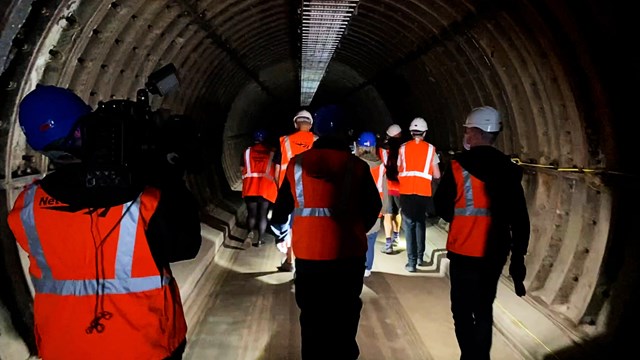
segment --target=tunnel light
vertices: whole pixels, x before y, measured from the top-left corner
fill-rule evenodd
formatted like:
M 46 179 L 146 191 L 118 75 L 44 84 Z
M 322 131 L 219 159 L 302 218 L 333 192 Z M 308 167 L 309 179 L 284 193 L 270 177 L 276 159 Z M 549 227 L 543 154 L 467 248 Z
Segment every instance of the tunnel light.
M 330 62 L 350 19 L 356 8 L 359 0 L 304 0 L 302 11 L 302 56 L 301 71 L 301 105 L 306 106 L 310 104 Z

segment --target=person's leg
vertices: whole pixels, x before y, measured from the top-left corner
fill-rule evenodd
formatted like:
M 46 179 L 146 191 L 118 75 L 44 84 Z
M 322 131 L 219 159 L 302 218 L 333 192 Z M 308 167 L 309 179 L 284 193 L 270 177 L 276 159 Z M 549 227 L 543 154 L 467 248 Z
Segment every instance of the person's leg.
M 492 344 L 493 320 L 493 303 L 495 299 L 499 280 L 502 268 L 495 267 L 491 267 L 482 272 L 483 276 L 480 282 L 479 292 L 474 310 L 475 326 L 475 339 L 476 343 L 477 359 L 486 360 L 490 360 L 490 352 Z
M 256 218 L 258 234 L 257 238 L 254 241 L 252 245 L 257 246 L 264 244 L 263 236 L 265 234 L 268 222 L 267 216 L 269 207 L 271 203 L 267 200 L 261 197 L 257 202 L 257 211 Z
M 450 290 L 451 309 L 454 322 L 455 333 L 461 352 L 461 360 L 475 359 L 476 352 L 477 348 L 476 344 L 474 312 L 479 278 L 478 273 L 478 269 L 471 267 L 457 259 L 451 259 L 449 266 Z
M 400 197 L 402 212 L 402 216 L 403 226 L 405 230 L 406 247 L 407 255 L 407 260 L 406 269 L 411 272 L 415 272 L 417 263 L 417 255 L 416 232 L 416 225 L 413 219 L 413 205 L 414 201 L 411 195 L 401 195 Z
M 362 306 L 362 302 L 360 298 L 363 286 L 363 269 L 362 262 L 358 263 L 351 260 L 340 261 L 337 272 L 333 275 L 332 285 L 334 288 L 334 294 L 333 303 L 327 307 L 333 310 L 333 327 L 329 327 L 336 332 L 331 344 L 333 348 L 328 356 L 322 358 L 324 359 L 335 359 L 354 360 L 358 358 L 359 354 L 359 348 L 356 340 Z
M 366 255 L 365 268 L 365 277 L 369 276 L 372 269 L 374 258 L 375 248 L 375 244 L 378 236 L 378 232 L 374 232 L 376 233 L 369 234 L 367 235 L 368 247 Z
M 426 224 L 427 216 L 426 211 L 427 207 L 428 197 L 421 196 L 416 197 L 417 212 L 416 210 L 414 221 L 415 221 L 416 231 L 417 261 L 418 265 L 422 265 L 424 262 L 424 256 L 426 248 Z
M 245 202 L 247 210 L 247 227 L 250 232 L 254 230 L 256 226 L 257 217 L 258 213 L 258 205 L 257 201 L 255 197 L 246 197 Z
M 254 231 L 256 226 L 257 211 L 258 207 L 257 201 L 255 196 L 248 196 L 244 198 L 247 210 L 247 220 L 246 220 L 248 231 L 247 236 L 243 244 L 243 249 L 249 249 L 254 241 L 256 235 Z
M 391 204 L 391 220 L 392 218 L 391 225 L 392 233 L 391 235 L 394 246 L 398 244 L 400 232 L 400 225 L 401 221 L 400 210 L 400 203 L 399 196 L 391 196 L 390 202 Z
M 301 358 L 305 360 L 316 358 L 316 355 L 321 354 L 326 345 L 323 340 L 326 338 L 324 323 L 326 314 L 326 307 L 321 299 L 326 297 L 325 291 L 330 293 L 331 289 L 325 289 L 324 284 L 329 283 L 321 275 L 321 269 L 315 268 L 322 265 L 315 262 L 303 261 L 298 260 L 296 265 L 297 271 L 294 278 L 296 303 L 300 311 L 299 319 L 301 339 Z
M 390 239 L 392 236 L 393 227 L 392 216 L 394 216 L 390 213 L 385 213 L 383 216 L 383 223 L 385 238 Z
M 289 272 L 293 271 L 294 265 L 294 258 L 293 251 L 291 245 L 291 228 L 293 220 L 293 214 L 291 214 L 288 219 L 287 228 L 289 229 L 288 233 L 285 238 L 285 243 L 287 248 L 285 253 L 285 257 L 282 261 L 280 266 L 277 267 L 278 271 Z

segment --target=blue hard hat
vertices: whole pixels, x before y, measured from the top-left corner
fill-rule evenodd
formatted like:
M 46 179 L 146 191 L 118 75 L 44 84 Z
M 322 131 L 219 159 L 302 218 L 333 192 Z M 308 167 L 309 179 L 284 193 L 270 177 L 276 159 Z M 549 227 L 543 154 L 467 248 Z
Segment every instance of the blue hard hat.
M 79 119 L 93 110 L 77 95 L 68 89 L 55 86 L 45 85 L 39 85 L 26 95 L 19 104 L 19 123 L 29 145 L 36 151 L 41 151 L 51 144 L 59 140 L 64 139 L 73 132 Z
M 253 137 L 254 141 L 257 142 L 263 142 L 266 140 L 267 136 L 267 132 L 264 130 L 258 130 L 254 132 Z
M 357 145 L 363 147 L 375 147 L 376 145 L 376 137 L 374 133 L 372 132 L 367 132 L 369 131 L 361 133 L 357 140 Z

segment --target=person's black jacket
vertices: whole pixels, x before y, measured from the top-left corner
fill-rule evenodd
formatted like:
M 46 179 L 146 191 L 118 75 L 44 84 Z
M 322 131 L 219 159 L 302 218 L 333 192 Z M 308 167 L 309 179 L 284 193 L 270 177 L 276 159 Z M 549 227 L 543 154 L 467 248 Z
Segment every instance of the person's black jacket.
M 526 255 L 530 234 L 530 224 L 526 201 L 521 182 L 523 174 L 522 168 L 511 161 L 510 158 L 497 149 L 491 146 L 478 146 L 454 155 L 453 159 L 459 162 L 462 167 L 472 175 L 485 183 L 487 194 L 490 199 L 490 209 L 492 221 L 485 257 L 495 258 L 499 261 L 505 261 L 510 252 L 517 257 Z M 452 222 L 454 211 L 454 202 L 457 195 L 455 180 L 449 166 L 447 171 L 443 175 L 434 196 L 435 213 L 447 222 Z
M 159 269 L 161 269 L 170 263 L 195 258 L 201 246 L 201 241 L 199 207 L 193 195 L 179 178 L 167 183 L 160 189 L 160 199 L 157 207 L 149 222 L 146 234 L 151 252 Z M 61 202 L 69 205 L 68 211 L 81 211 L 85 209 L 102 209 L 120 205 L 135 199 L 143 192 L 143 185 L 116 188 L 86 188 L 85 183 L 85 173 L 80 164 L 63 166 L 45 176 L 40 182 L 41 187 L 48 195 Z
M 354 202 L 357 212 L 349 215 L 360 217 L 365 229 L 369 229 L 374 225 L 378 218 L 382 205 L 379 193 L 370 171 L 367 163 L 354 155 L 352 155 L 354 173 L 364 174 L 365 178 L 360 181 L 359 186 L 351 191 L 350 197 Z M 295 204 L 289 181 L 285 176 L 272 211 L 271 224 L 281 225 L 286 223 L 289 215 L 294 211 Z M 350 152 L 349 144 L 342 138 L 331 136 L 323 136 L 314 142 L 313 147 L 306 152 L 314 151 L 314 149 L 329 149 Z M 329 161 L 324 164 L 327 168 L 333 166 Z M 294 162 L 293 159 L 288 165 L 293 166 Z

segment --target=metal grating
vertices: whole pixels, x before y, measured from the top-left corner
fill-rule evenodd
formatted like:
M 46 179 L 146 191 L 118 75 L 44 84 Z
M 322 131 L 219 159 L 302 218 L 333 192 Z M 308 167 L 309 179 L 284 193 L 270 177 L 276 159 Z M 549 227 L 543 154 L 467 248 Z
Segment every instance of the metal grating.
M 318 1 L 310 0 L 303 1 L 302 18 L 301 95 L 300 102 L 303 107 L 310 104 L 329 63 L 346 29 L 350 19 L 358 4 L 359 0 L 322 0 Z

